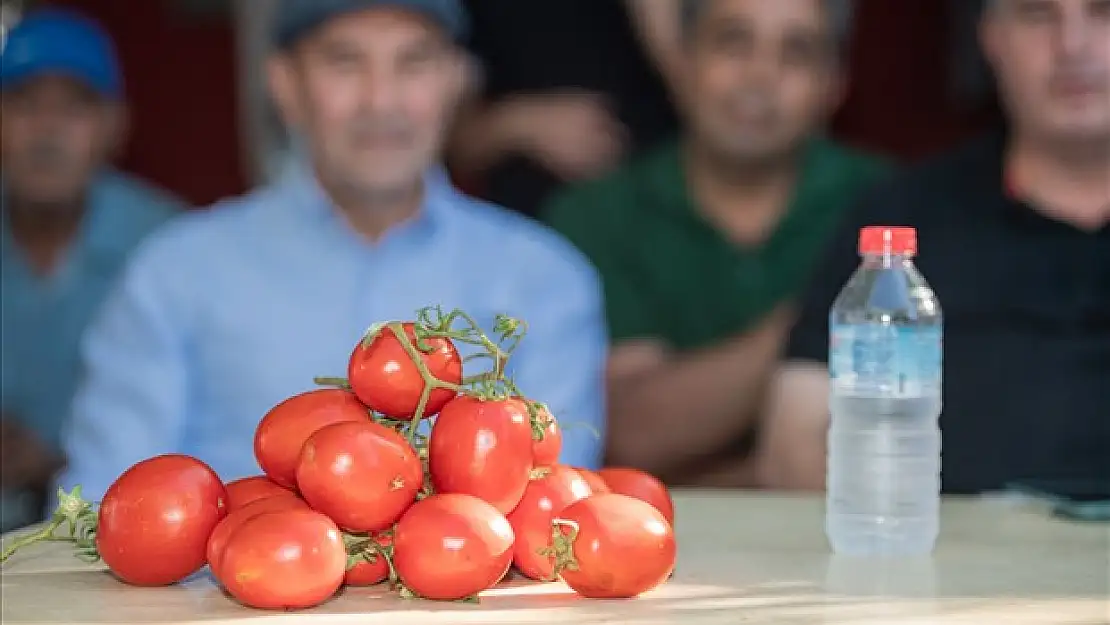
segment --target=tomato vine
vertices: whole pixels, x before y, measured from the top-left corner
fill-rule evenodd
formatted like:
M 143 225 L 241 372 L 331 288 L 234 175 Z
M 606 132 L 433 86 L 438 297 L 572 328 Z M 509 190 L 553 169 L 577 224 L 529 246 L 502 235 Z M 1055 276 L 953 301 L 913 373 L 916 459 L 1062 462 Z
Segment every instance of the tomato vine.
M 75 546 L 77 557 L 88 562 L 97 562 L 100 558 L 96 545 L 96 534 L 98 522 L 97 512 L 92 505 L 81 497 L 81 486 L 76 486 L 69 494 L 60 488 L 57 494 L 59 503 L 49 522 L 39 530 L 16 538 L 0 552 L 0 562 L 4 562 L 18 550 L 38 542 L 69 542 Z
M 545 424 L 540 415 L 547 409 L 543 404 L 527 399 L 507 373 L 507 365 L 513 353 L 527 334 L 528 327 L 525 321 L 501 314 L 496 315 L 491 333 L 487 334 L 473 317 L 459 308 L 446 313 L 441 306 L 429 306 L 418 310 L 413 325 L 414 341 L 405 333 L 403 322 L 395 321 L 373 324 L 360 339 L 362 346 L 368 346 L 387 329 L 392 333 L 417 370 L 423 382 L 423 390 L 414 413 L 408 421 L 405 430 L 411 444 L 417 445 L 418 426 L 425 416 L 427 405 L 434 390 L 445 389 L 486 400 L 522 399 L 528 408 L 534 440 L 543 440 Z M 436 378 L 421 356 L 435 351 L 428 341 L 432 339 L 448 339 L 457 345 L 462 344 L 477 348 L 476 352 L 464 357 L 464 363 L 486 359 L 491 363 L 489 370 L 463 378 L 459 385 Z M 349 380 L 336 377 L 319 377 L 314 380 L 317 385 L 350 389 Z M 380 422 L 388 422 L 379 415 L 375 415 Z
M 388 582 L 392 585 L 398 584 L 398 577 L 392 561 L 392 544 L 384 544 L 383 538 L 392 536 L 391 529 L 374 535 L 343 533 L 343 538 L 348 556 L 347 570 L 350 570 L 362 562 L 376 563 L 378 558 L 383 558 L 388 568 Z

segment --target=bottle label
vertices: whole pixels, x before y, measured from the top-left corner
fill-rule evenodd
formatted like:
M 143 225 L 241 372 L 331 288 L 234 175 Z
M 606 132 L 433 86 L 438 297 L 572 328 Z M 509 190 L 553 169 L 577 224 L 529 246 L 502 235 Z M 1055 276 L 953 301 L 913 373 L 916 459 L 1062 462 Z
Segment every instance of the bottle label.
M 833 325 L 830 335 L 829 371 L 832 391 L 837 394 L 851 396 L 905 398 L 926 397 L 940 392 L 942 367 L 942 334 L 940 326 L 924 327 L 896 327 L 873 324 L 847 325 Z

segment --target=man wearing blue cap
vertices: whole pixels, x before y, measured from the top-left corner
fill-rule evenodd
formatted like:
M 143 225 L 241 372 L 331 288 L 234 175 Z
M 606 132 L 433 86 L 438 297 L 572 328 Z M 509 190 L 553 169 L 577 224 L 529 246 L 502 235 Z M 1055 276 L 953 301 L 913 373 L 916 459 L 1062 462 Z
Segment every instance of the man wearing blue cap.
M 107 168 L 107 162 L 120 143 L 124 127 L 121 77 L 109 39 L 97 25 L 76 14 L 53 10 L 31 13 L 9 33 L 2 55 L 0 114 L 3 169 L 0 232 L 0 280 L 2 284 L 2 385 L 0 389 L 3 501 L 1 526 L 5 529 L 34 518 L 40 507 L 32 502 L 64 460 L 59 448 L 59 435 L 78 377 L 78 338 L 122 266 L 125 257 L 145 234 L 175 212 L 179 203 L 142 182 Z
M 344 372 L 351 349 L 371 322 L 411 318 L 416 309 L 431 304 L 464 309 L 486 325 L 500 312 L 527 320 L 530 330 L 510 364 L 517 385 L 532 397 L 547 402 L 564 423 L 584 423 L 564 433 L 563 463 L 596 467 L 601 443 L 592 430 L 603 432 L 602 372 L 606 341 L 598 280 L 592 267 L 569 243 L 536 222 L 460 194 L 435 164 L 446 129 L 466 81 L 464 57 L 456 44 L 466 25 L 457 0 L 281 0 L 275 32 L 275 49 L 268 66 L 271 91 L 301 150 L 296 160 L 275 185 L 183 218 L 154 237 L 133 257 L 124 281 L 85 340 L 84 363 L 87 375 L 75 403 L 66 446 L 70 466 L 58 480 L 65 489 L 80 484 L 95 499 L 132 463 L 163 452 L 188 452 L 206 461 L 226 480 L 260 472 L 251 451 L 255 426 L 266 411 L 286 397 L 313 388 L 313 377 Z

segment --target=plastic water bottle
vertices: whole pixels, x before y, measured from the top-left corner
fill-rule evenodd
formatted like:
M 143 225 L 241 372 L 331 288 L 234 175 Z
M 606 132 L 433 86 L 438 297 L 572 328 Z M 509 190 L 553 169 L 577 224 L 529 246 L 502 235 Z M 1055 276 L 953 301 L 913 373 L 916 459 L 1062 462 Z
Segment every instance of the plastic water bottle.
M 942 312 L 933 292 L 912 262 L 918 248 L 914 228 L 871 226 L 860 231 L 859 246 L 862 263 L 836 299 L 830 314 L 830 424 L 828 439 L 826 534 L 835 553 L 859 556 L 904 556 L 929 554 L 934 547 L 939 529 L 941 435 L 938 422 L 941 410 Z

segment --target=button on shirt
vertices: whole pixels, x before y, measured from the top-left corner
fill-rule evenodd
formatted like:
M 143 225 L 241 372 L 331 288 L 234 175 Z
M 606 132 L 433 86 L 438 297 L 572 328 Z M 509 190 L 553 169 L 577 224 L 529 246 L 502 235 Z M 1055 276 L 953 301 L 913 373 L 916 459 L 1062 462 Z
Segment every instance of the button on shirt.
M 10 234 L 6 209 L 0 222 L 0 288 L 2 292 L 2 349 L 0 405 L 5 417 L 16 418 L 47 444 L 58 448 L 60 435 L 79 377 L 78 349 L 80 337 L 122 269 L 129 254 L 145 236 L 184 206 L 178 200 L 130 176 L 107 170 L 95 179 L 89 191 L 86 217 L 73 244 L 55 272 L 47 276 L 39 275 L 28 263 Z M 8 492 L 3 507 L 4 527 L 25 519 Z
M 375 322 L 409 318 L 427 304 L 466 310 L 488 328 L 498 312 L 527 321 L 530 330 L 509 366 L 522 392 L 547 403 L 564 424 L 579 422 L 591 427 L 566 427 L 562 462 L 591 467 L 600 461 L 601 441 L 591 429 L 604 434 L 602 376 L 606 337 L 598 278 L 588 262 L 554 232 L 515 214 L 460 194 L 437 169 L 426 177 L 424 205 L 418 217 L 395 228 L 374 245 L 354 232 L 328 200 L 305 165 L 298 165 L 273 186 L 180 219 L 142 247 L 84 343 L 83 358 L 88 375 L 77 396 L 65 443 L 70 465 L 58 482 L 67 489 L 80 483 L 88 496 L 98 499 L 117 476 L 135 462 L 161 453 L 184 452 L 208 462 L 226 481 L 260 472 L 253 453 L 253 433 L 262 415 L 285 398 L 313 388 L 313 376 L 344 375 L 350 351 L 367 327 Z

